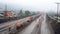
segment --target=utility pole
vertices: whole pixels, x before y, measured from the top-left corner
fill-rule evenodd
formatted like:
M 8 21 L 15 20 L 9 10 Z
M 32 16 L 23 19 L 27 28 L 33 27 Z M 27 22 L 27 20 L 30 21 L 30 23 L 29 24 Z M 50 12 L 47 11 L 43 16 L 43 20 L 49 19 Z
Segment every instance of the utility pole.
M 4 12 L 5 18 L 7 15 L 6 16 L 7 11 L 7 5 L 5 3 L 5 8 Z
M 5 11 L 7 11 L 7 5 L 5 3 Z
M 58 15 L 59 8 L 59 5 L 60 3 L 56 3 L 57 5 L 57 23 L 58 21 L 58 17 L 59 13 Z

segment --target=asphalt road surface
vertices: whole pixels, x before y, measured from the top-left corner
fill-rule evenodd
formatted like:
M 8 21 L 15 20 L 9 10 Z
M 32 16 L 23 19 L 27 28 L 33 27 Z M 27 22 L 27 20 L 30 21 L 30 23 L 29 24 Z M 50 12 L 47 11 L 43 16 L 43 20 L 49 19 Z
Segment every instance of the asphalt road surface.
M 21 20 L 16 20 L 11 22 L 8 22 L 0 24 L 0 33 L 1 34 L 8 34 L 9 32 L 6 26 L 9 24 L 13 25 L 12 26 L 16 24 L 14 23 L 18 23 L 16 22 L 20 21 L 18 22 L 22 23 L 28 20 L 29 17 L 25 17 L 27 18 L 19 19 Z M 36 17 L 38 15 L 35 15 L 31 17 Z M 5 30 L 3 31 L 1 31 L 1 30 Z
M 34 21 L 27 27 L 20 32 L 16 34 L 35 34 L 36 30 L 38 29 L 36 26 L 38 19 Z M 33 32 L 34 30 L 35 32 Z
M 46 15 L 44 15 L 44 19 L 41 25 L 41 34 L 53 34 L 51 31 L 51 30 L 48 25 L 46 21 Z
M 48 25 L 46 21 L 46 15 L 44 15 L 40 16 L 37 20 L 35 20 L 28 26 L 21 31 L 16 34 L 51 34 L 51 30 L 50 30 Z M 39 21 L 39 26 L 37 28 L 37 24 Z M 9 34 L 5 32 L 7 31 L 3 31 L 6 33 L 1 33 L 4 34 Z M 24 18 L 22 21 L 23 23 Z M 26 20 L 26 19 L 25 18 L 25 20 Z M 13 22 L 12 21 L 12 23 L 13 23 Z

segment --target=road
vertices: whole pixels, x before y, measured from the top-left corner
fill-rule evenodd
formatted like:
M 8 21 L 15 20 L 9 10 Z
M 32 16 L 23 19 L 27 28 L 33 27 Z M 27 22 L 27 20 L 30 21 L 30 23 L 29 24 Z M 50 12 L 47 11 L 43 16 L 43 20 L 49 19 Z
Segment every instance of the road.
M 0 24 L 0 28 L 2 26 L 7 26 L 5 25 L 17 23 L 17 21 L 24 22 L 22 21 L 27 21 L 29 17 L 35 17 L 39 15 L 33 15 L 35 16 L 30 16 L 25 18 L 13 21 L 9 22 L 11 21 Z
M 47 20 L 46 15 L 44 15 L 44 19 L 41 25 L 41 34 L 54 34 L 54 31 L 53 33 L 52 28 L 49 27 L 52 26 L 48 24 L 46 20 L 46 18 Z
M 16 21 L 12 21 L 12 22 L 6 22 L 6 23 L 2 23 L 2 24 L 0 24 L 0 32 L 1 34 L 4 34 L 3 32 L 4 32 L 7 34 L 6 32 L 8 32 L 7 26 L 8 24 L 11 24 L 13 27 L 14 28 L 14 26 L 13 25 L 15 25 L 15 23 L 17 23 L 19 21 L 20 23 L 23 23 L 26 22 L 29 19 L 29 17 L 23 18 L 24 19 L 16 20 Z M 39 15 L 30 16 L 30 17 L 34 17 L 34 18 Z M 5 31 L 3 31 L 4 29 Z M 7 31 L 6 31 L 7 30 Z M 3 32 L 2 32 L 3 31 Z
M 10 24 L 13 26 L 14 24 L 15 26 L 15 22 L 16 24 L 19 20 L 20 23 L 22 23 L 28 20 L 29 17 L 25 18 L 22 19 L 10 22 L 2 23 L 0 26 L 0 31 L 2 31 L 1 34 L 5 34 L 4 33 L 8 34 L 8 30 L 7 25 Z M 4 27 L 5 27 L 5 28 L 4 29 Z M 3 31 L 4 30 L 6 31 Z
M 41 15 L 40 17 L 35 20 L 29 25 L 25 28 L 17 33 L 18 34 L 54 34 L 50 28 L 48 27 L 50 27 L 47 22 L 46 19 L 46 13 L 45 15 Z M 7 33 L 6 32 L 6 31 L 4 32 L 7 34 L 9 33 Z M 4 34 L 3 32 L 2 34 Z M 25 20 L 26 20 L 26 19 L 25 18 Z
M 44 15 L 38 18 L 38 19 L 33 22 L 27 27 L 17 34 L 53 34 L 53 31 L 52 33 L 46 21 L 46 15 Z M 36 27 L 36 25 L 39 21 L 39 27 Z
M 29 17 L 27 17 L 25 18 L 13 21 L 9 22 L 11 21 L 4 23 L 0 24 L 0 27 L 3 27 L 9 25 L 7 24 L 12 24 L 12 25 L 18 22 L 18 20 L 21 24 L 22 23 L 28 20 Z M 31 16 L 34 17 L 38 15 L 33 15 L 35 16 Z
M 37 28 L 36 28 L 36 25 L 38 23 L 39 18 L 31 23 L 29 26 L 22 30 L 21 32 L 19 32 L 18 34 L 33 34 L 33 30 L 36 31 Z M 36 33 L 34 32 L 34 34 Z M 36 22 L 37 22 L 37 23 Z
M 3 27 L 5 30 L 8 25 L 9 24 L 13 25 L 11 26 L 15 25 L 15 22 L 16 24 L 19 20 L 20 23 L 22 23 L 28 20 L 29 17 L 25 18 L 22 19 L 10 22 L 3 23 L 0 25 L 0 29 L 4 30 L 2 29 Z

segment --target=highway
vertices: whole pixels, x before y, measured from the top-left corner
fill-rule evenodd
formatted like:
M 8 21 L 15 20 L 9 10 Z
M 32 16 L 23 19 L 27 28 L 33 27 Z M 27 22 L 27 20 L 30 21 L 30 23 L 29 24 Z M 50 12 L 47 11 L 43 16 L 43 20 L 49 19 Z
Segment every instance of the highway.
M 4 23 L 0 24 L 0 27 L 7 26 L 8 24 L 12 24 L 13 26 L 13 24 L 18 22 L 18 21 L 22 23 L 28 20 L 29 17 L 27 17 L 25 18 L 13 21 L 9 22 L 11 21 Z M 36 15 L 32 16 L 30 17 L 33 17 L 38 16 Z
M 51 27 L 47 25 L 49 24 L 46 22 L 46 15 L 44 15 L 40 16 L 37 20 L 34 21 L 27 27 L 17 34 L 54 34 L 54 32 L 48 27 Z M 37 28 L 37 23 L 39 23 L 38 26 Z
M 52 27 L 54 31 L 55 34 L 60 34 L 60 20 L 59 16 L 57 21 L 57 16 L 53 16 L 53 17 L 48 15 L 47 18 L 48 18 L 48 22 Z
M 41 25 L 41 34 L 51 34 L 50 29 L 49 31 L 48 26 L 46 22 L 46 16 L 45 14 L 44 19 Z
M 9 30 L 7 28 L 8 24 L 11 24 L 13 26 L 19 21 L 21 23 L 23 23 L 27 21 L 30 17 L 34 17 L 34 18 L 38 15 L 34 15 L 34 16 L 27 17 L 22 19 L 10 22 L 8 22 L 0 24 L 0 31 Z
M 22 30 L 19 34 L 31 34 L 34 29 L 35 28 L 37 23 L 34 23 L 37 21 L 35 20 L 36 21 L 32 22 L 29 26 Z
M 37 15 L 37 16 L 40 16 L 37 19 L 34 18 L 34 21 L 33 21 L 28 26 L 20 28 L 17 32 L 16 27 L 14 26 L 12 27 L 12 29 L 11 29 L 12 31 L 11 32 L 7 29 L 5 31 L 2 32 L 2 31 L 0 31 L 0 34 L 9 34 L 9 33 L 12 33 L 12 34 L 54 34 L 54 32 L 52 32 L 52 29 L 50 28 L 50 25 L 48 25 L 47 21 L 46 21 L 46 14 L 41 15 L 41 16 L 40 15 Z M 26 22 L 27 24 L 28 22 L 26 22 L 28 20 L 29 17 L 18 20 L 12 22 L 7 24 L 6 24 L 7 26 L 9 24 L 15 25 L 16 22 L 19 21 L 20 23 L 23 23 Z M 5 24 L 4 25 L 1 25 L 1 27 L 6 25 Z M 36 16 L 35 17 L 36 17 Z M 13 33 L 12 32 L 13 32 Z M 15 33 L 14 33 L 15 32 Z

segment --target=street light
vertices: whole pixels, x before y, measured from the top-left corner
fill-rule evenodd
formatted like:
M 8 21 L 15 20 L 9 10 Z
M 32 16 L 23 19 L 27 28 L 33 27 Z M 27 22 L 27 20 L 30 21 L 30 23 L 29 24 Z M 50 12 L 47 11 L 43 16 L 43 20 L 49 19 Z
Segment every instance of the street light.
M 58 17 L 59 5 L 60 3 L 56 3 L 57 5 L 57 23 L 58 21 Z

